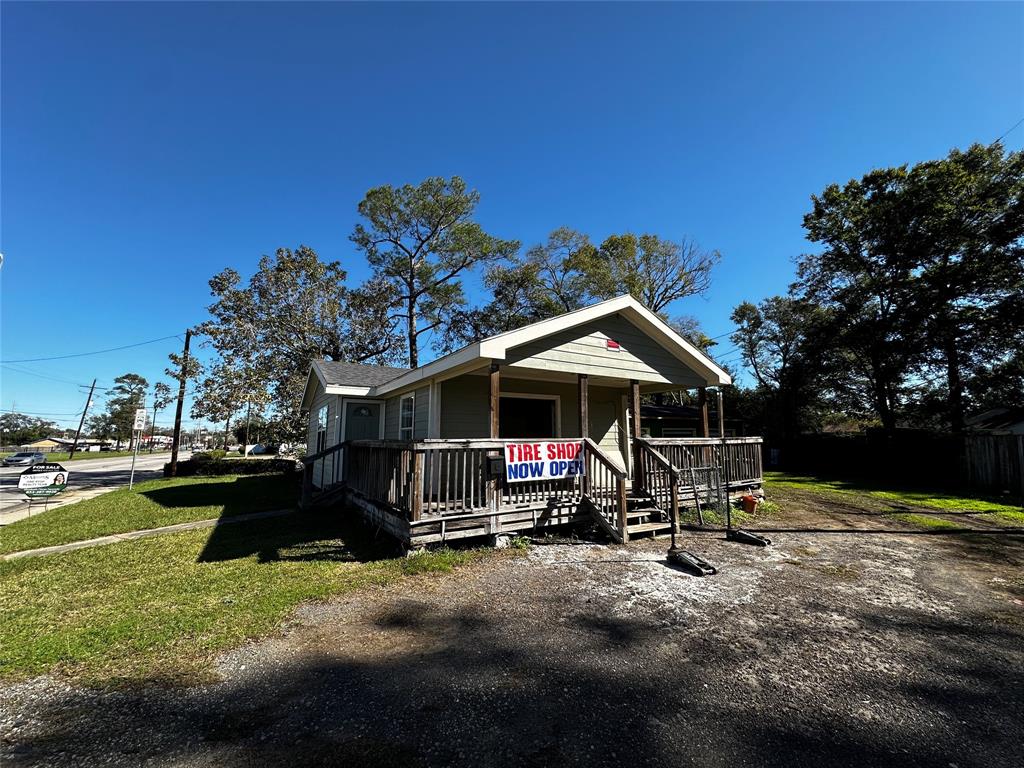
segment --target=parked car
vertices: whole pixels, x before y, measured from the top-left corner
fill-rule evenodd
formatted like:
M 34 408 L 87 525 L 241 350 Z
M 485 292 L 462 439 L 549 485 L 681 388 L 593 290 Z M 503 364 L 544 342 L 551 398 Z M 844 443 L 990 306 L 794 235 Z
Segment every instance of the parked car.
M 3 466 L 32 466 L 46 461 L 45 454 L 38 452 L 19 452 L 3 458 Z

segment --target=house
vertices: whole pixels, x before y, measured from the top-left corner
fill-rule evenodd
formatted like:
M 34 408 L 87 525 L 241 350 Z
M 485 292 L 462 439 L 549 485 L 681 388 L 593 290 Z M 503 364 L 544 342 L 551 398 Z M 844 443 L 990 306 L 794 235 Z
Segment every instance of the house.
M 55 438 L 42 438 L 18 447 L 27 451 L 52 452 L 61 446 L 61 441 Z
M 717 498 L 761 484 L 760 438 L 639 438 L 641 394 L 729 385 L 729 375 L 657 316 L 630 296 L 622 296 L 477 342 L 413 370 L 317 360 L 309 372 L 301 406 L 310 413 L 303 504 L 335 498 L 360 510 L 371 521 L 409 545 L 596 520 L 614 540 L 626 542 L 632 534 L 665 532 L 682 501 Z
M 981 432 L 997 434 L 1024 435 L 1024 407 L 1000 407 L 985 411 L 967 419 L 965 423 L 966 429 L 971 432 Z
M 641 405 L 641 435 L 651 437 L 697 437 L 712 434 L 718 435 L 719 426 L 716 413 L 711 413 L 708 425 L 703 421 L 704 407 L 655 402 Z M 724 417 L 724 435 L 729 437 L 746 435 L 746 425 L 742 420 Z

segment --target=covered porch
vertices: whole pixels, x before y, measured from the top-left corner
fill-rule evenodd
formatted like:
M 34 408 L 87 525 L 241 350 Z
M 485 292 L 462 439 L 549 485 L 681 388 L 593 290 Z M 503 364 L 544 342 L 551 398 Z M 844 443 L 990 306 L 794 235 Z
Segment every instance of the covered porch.
M 665 532 L 690 509 L 698 523 L 703 506 L 722 506 L 733 492 L 761 485 L 760 439 L 725 437 L 722 408 L 715 425 L 709 423 L 709 389 L 731 384 L 730 375 L 639 302 L 627 295 L 485 339 L 414 370 L 372 368 L 324 361 L 313 365 L 305 396 L 311 415 L 303 494 L 304 506 L 336 496 L 409 545 L 594 521 L 615 541 L 626 542 L 632 536 Z M 641 400 L 645 395 L 694 389 L 699 406 L 699 436 L 647 438 L 642 433 Z M 526 479 L 505 470 L 506 451 L 514 445 L 574 458 L 574 475 L 552 479 Z
M 597 523 L 613 541 L 628 542 L 631 536 L 669 532 L 671 519 L 697 525 L 705 508 L 720 508 L 733 495 L 759 487 L 762 481 L 760 437 L 727 438 L 708 421 L 708 390 L 697 388 L 705 436 L 693 438 L 648 438 L 641 435 L 639 411 L 642 396 L 671 387 L 669 383 L 512 367 L 496 362 L 429 384 L 428 431 L 432 436 L 420 439 L 348 439 L 304 459 L 303 505 L 332 497 L 360 510 L 369 521 L 411 547 L 469 537 L 516 533 L 578 523 Z M 553 480 L 509 481 L 502 466 L 508 445 L 535 442 L 563 444 L 576 453 L 586 469 L 582 476 Z M 397 428 L 401 431 L 403 412 L 399 401 Z

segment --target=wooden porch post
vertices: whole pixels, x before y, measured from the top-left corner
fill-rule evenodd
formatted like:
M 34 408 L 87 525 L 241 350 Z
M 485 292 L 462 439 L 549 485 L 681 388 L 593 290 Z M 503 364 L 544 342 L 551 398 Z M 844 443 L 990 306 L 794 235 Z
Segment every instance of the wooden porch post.
M 500 433 L 500 364 L 492 362 L 490 366 L 489 379 L 490 392 L 489 397 L 489 430 L 491 439 L 499 439 Z M 488 527 L 488 534 L 496 534 L 499 528 L 497 515 L 499 504 L 498 479 L 489 477 L 486 482 L 486 490 L 488 507 L 491 514 Z M 489 452 L 488 455 L 495 455 L 495 452 Z
M 725 423 L 723 405 L 723 393 L 721 387 L 717 391 L 717 405 L 718 417 L 719 437 L 724 438 L 726 437 L 725 430 Z
M 700 387 L 698 390 L 698 407 L 700 412 L 701 432 L 702 437 L 707 438 L 710 436 L 707 391 L 707 387 Z
M 490 439 L 499 439 L 500 431 L 499 417 L 500 409 L 500 366 L 496 363 L 492 363 L 490 367 L 489 381 L 490 383 L 490 403 L 489 407 L 490 419 Z
M 632 437 L 634 441 L 631 447 L 633 463 L 633 482 L 638 487 L 642 487 L 643 483 L 641 456 L 636 440 L 641 437 L 641 416 L 639 383 L 636 379 L 630 381 L 630 402 L 632 429 Z
M 579 423 L 579 432 L 581 439 L 586 439 L 589 435 L 589 413 L 588 390 L 588 374 L 578 374 Z

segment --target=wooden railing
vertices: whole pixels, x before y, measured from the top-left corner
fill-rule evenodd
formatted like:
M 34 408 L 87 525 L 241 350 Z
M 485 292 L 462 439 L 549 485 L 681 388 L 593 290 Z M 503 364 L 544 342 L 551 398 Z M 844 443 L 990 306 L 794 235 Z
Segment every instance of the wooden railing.
M 731 488 L 762 484 L 762 437 L 735 437 L 728 438 L 643 438 L 645 442 L 666 458 L 675 469 L 685 470 L 692 468 L 719 467 L 725 483 Z
M 503 456 L 506 444 L 520 440 L 468 439 L 407 441 L 381 440 L 351 441 L 347 442 L 345 480 L 349 487 L 366 497 L 386 504 L 412 521 L 438 516 L 462 516 L 511 509 L 545 506 L 553 501 L 566 504 L 576 503 L 582 498 L 579 478 L 506 483 L 503 477 L 491 477 L 488 473 L 488 456 Z M 576 440 L 555 440 L 550 442 L 580 442 Z
M 611 461 L 591 438 L 586 438 L 584 442 L 585 476 L 582 480 L 584 498 L 597 518 L 600 525 L 616 541 L 623 543 L 628 542 L 627 519 L 627 484 L 626 473 Z
M 307 508 L 319 498 L 324 496 L 343 482 L 345 469 L 346 447 L 345 442 L 327 448 L 317 453 L 302 458 L 303 474 L 300 504 L 301 508 Z
M 680 472 L 660 453 L 643 440 L 635 440 L 633 444 L 637 454 L 641 476 L 639 485 L 643 492 L 650 496 L 659 508 L 669 514 L 672 521 L 677 527 L 680 519 Z

